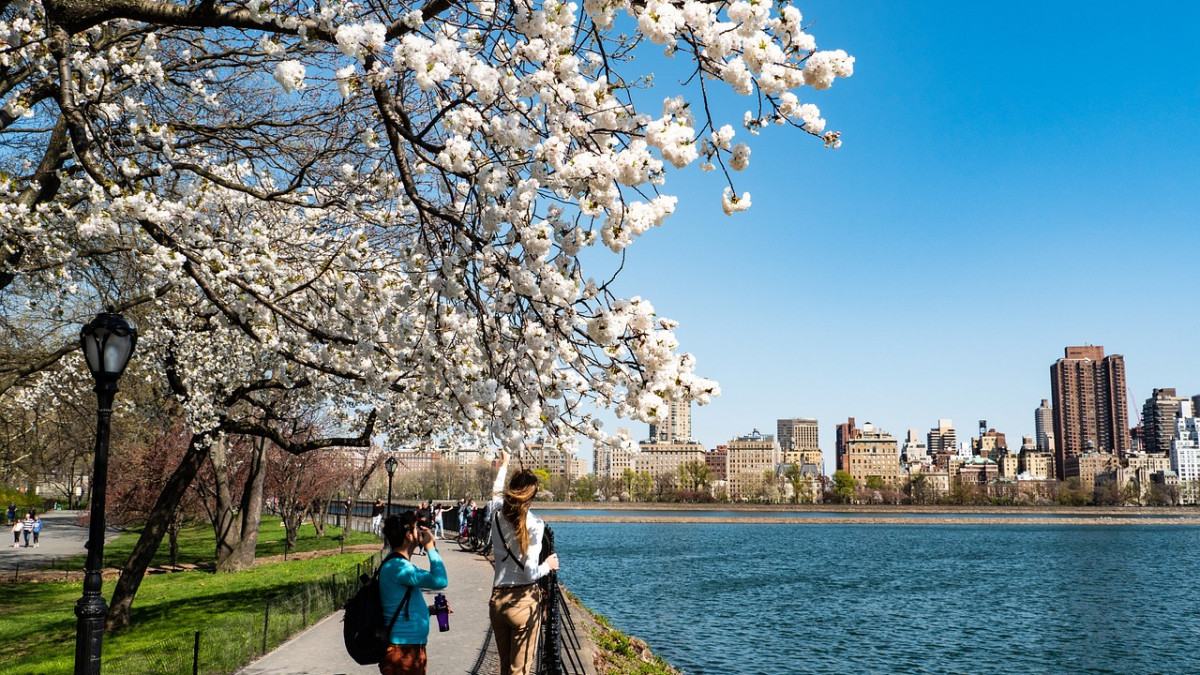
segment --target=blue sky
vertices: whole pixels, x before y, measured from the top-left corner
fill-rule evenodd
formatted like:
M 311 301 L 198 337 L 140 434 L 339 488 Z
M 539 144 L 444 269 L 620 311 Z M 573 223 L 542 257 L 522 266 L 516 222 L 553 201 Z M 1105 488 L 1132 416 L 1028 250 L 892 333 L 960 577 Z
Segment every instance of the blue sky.
M 737 176 L 739 189 L 753 192 L 753 209 L 727 218 L 720 209 L 721 176 L 690 170 L 671 176 L 664 191 L 681 197 L 676 216 L 630 248 L 620 290 L 650 298 L 661 315 L 677 319 L 683 349 L 697 355 L 700 373 L 720 381 L 724 395 L 710 406 L 693 409 L 693 432 L 708 448 L 755 428 L 773 434 L 777 417 L 817 417 L 828 471 L 832 472 L 833 426 L 851 416 L 902 437 L 909 427 L 924 433 L 940 418 L 952 418 L 961 438 L 973 434 L 981 418 L 1016 442 L 1033 432 L 1033 409 L 1050 394 L 1049 368 L 1067 345 L 1095 344 L 1125 356 L 1132 405 L 1139 409 L 1153 387 L 1176 387 L 1182 395 L 1200 394 L 1200 232 L 1200 38 L 1200 4 L 882 2 L 817 0 L 797 3 L 822 49 L 842 48 L 856 57 L 855 75 L 825 92 L 802 91 L 801 98 L 819 104 L 830 127 L 844 132 L 842 149 L 826 151 L 817 140 L 771 128 L 752 143 L 751 167 Z M 674 80 L 662 71 L 656 77 L 665 96 Z

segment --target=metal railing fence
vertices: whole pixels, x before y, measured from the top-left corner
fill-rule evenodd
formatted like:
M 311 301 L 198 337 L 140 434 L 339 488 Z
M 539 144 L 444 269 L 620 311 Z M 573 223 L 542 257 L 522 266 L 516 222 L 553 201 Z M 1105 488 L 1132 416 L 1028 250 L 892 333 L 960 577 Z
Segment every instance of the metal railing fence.
M 269 652 L 297 633 L 341 608 L 347 599 L 359 589 L 363 575 L 369 575 L 380 562 L 381 556 L 377 554 L 343 571 L 321 580 L 305 585 L 290 593 L 271 597 L 259 609 L 221 618 L 209 624 L 202 630 L 179 635 L 134 652 L 104 658 L 104 675 L 223 675 L 231 673 Z

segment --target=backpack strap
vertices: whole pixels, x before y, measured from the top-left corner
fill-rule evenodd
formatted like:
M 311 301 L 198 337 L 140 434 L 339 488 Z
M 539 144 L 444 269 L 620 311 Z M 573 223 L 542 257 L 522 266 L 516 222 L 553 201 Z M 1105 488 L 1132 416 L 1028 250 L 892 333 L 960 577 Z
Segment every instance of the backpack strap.
M 406 586 L 406 592 L 403 599 L 396 609 L 387 627 L 387 633 L 390 635 L 401 609 L 404 611 L 404 617 L 406 621 L 409 619 L 409 607 L 413 586 Z M 376 574 L 378 575 L 382 570 L 383 564 L 394 558 L 401 558 L 400 554 L 390 553 L 384 560 Z
M 506 553 L 506 558 L 511 558 L 515 561 L 519 562 L 521 558 L 514 554 L 506 540 L 499 522 L 500 514 L 498 510 L 493 516 L 493 523 L 499 535 L 501 542 Z
M 409 618 L 409 607 L 412 591 L 414 587 L 410 586 L 406 586 L 407 589 L 404 597 L 402 601 L 397 607 L 388 626 L 389 635 L 394 625 L 402 608 L 404 611 L 404 615 L 406 622 Z

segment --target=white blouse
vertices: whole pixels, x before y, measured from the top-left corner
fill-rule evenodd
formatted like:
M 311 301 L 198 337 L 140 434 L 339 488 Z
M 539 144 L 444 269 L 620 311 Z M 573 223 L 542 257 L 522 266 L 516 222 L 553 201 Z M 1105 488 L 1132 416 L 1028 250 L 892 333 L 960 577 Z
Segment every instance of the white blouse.
M 488 512 L 495 514 L 490 525 L 491 532 L 492 550 L 496 561 L 494 575 L 494 586 L 506 586 L 527 585 L 535 582 L 550 571 L 548 563 L 537 563 L 540 556 L 545 527 L 544 522 L 531 512 L 527 513 L 526 524 L 530 537 L 527 551 L 523 556 L 511 524 L 500 513 L 503 502 L 504 485 L 507 474 L 507 464 L 498 471 L 493 488 L 493 495 L 488 506 Z M 509 556 L 509 549 L 517 557 Z

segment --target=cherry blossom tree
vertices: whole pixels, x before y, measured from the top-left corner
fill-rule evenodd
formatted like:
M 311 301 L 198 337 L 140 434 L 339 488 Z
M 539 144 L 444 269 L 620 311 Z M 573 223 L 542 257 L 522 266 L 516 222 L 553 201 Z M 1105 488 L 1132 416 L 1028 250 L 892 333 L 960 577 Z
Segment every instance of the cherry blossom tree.
M 226 434 L 262 435 L 296 455 L 330 443 L 296 443 L 237 411 L 265 390 L 285 391 L 293 404 L 330 410 L 350 441 L 385 431 L 396 442 L 442 434 L 471 436 L 516 450 L 530 437 L 610 442 L 594 413 L 596 409 L 651 423 L 666 414 L 670 400 L 709 401 L 719 387 L 695 373 L 695 358 L 680 351 L 671 322 L 642 297 L 617 297 L 611 285 L 627 246 L 672 215 L 678 200 L 665 191 L 668 174 L 691 167 L 723 173 L 725 184 L 712 201 L 730 215 L 751 205 L 732 177 L 749 164 L 754 137 L 772 126 L 796 130 L 834 148 L 841 139 L 800 94 L 853 74 L 853 59 L 840 50 L 819 51 L 798 9 L 788 4 L 747 0 L 552 0 L 383 2 L 334 0 L 0 0 L 0 311 L 6 324 L 38 328 L 21 356 L 0 360 L 0 393 L 31 407 L 89 390 L 76 348 L 77 327 L 103 305 L 135 316 L 141 337 L 129 376 L 167 382 L 194 436 L 155 508 L 167 514 L 207 457 L 212 442 Z M 651 85 L 630 60 L 647 49 L 664 50 L 675 67 Z M 725 119 L 713 101 L 730 93 L 745 97 L 745 109 Z M 583 269 L 585 250 L 612 250 L 611 267 Z M 164 524 L 151 520 L 135 553 L 155 548 Z
M 820 89 L 851 73 L 854 60 L 840 51 L 819 51 L 795 7 L 762 2 L 626 1 L 472 3 L 204 2 L 188 5 L 152 0 L 26 0 L 4 3 L 0 126 L 11 143 L 3 158 L 0 224 L 5 262 L 0 282 L 14 300 L 52 290 L 128 308 L 143 307 L 139 352 L 173 355 L 194 395 L 183 403 L 194 429 L 217 427 L 223 395 L 269 370 L 288 380 L 308 379 L 313 395 L 346 411 L 376 410 L 389 431 L 411 437 L 451 428 L 517 446 L 537 431 L 605 440 L 590 412 L 596 405 L 646 422 L 661 416 L 669 399 L 708 400 L 717 385 L 694 374 L 694 358 L 677 350 L 672 321 L 658 316 L 646 299 L 613 297 L 608 281 L 585 275 L 578 254 L 597 245 L 619 252 L 672 213 L 677 199 L 660 192 L 670 168 L 745 169 L 751 148 L 710 113 L 709 93 L 718 86 L 751 98 L 752 106 L 737 123 L 750 135 L 771 124 L 790 125 L 836 146 L 840 139 L 795 92 L 805 85 Z M 650 115 L 635 106 L 630 59 L 647 41 L 675 56 L 685 82 Z M 729 182 L 722 198 L 726 212 L 744 209 L 751 201 Z M 99 286 L 96 269 L 124 269 L 120 287 Z

